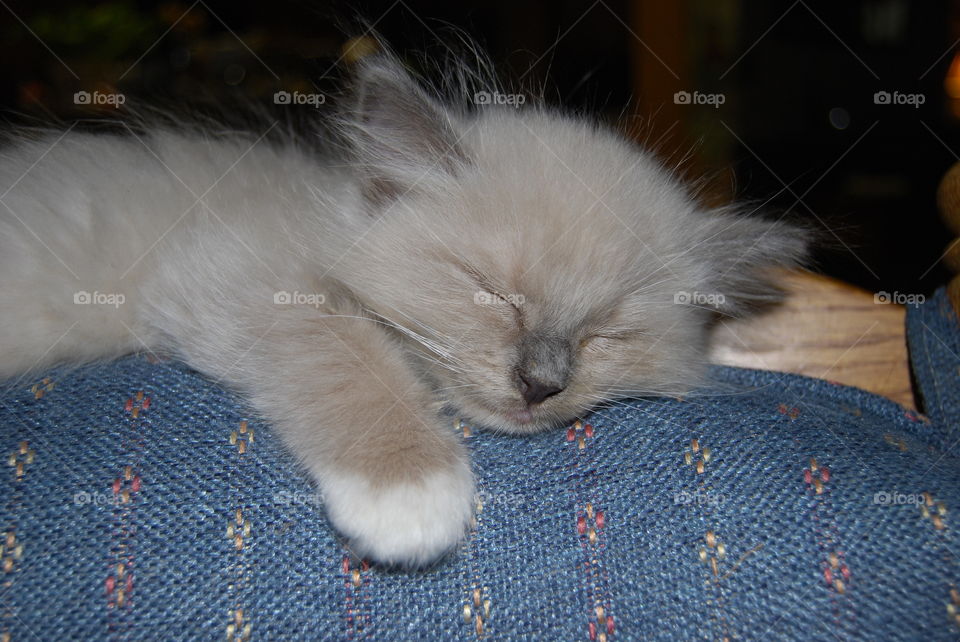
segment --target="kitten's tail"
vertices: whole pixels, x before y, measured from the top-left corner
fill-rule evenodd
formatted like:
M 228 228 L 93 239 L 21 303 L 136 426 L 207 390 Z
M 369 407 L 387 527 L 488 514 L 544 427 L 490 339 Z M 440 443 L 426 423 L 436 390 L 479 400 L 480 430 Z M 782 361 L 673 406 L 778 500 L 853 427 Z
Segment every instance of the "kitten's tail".
M 5 149 L 0 174 L 0 380 L 38 370 L 59 363 L 80 363 L 115 357 L 145 348 L 152 340 L 136 318 L 138 284 L 148 266 L 146 260 L 135 263 L 145 245 L 134 237 L 135 227 L 126 219 L 124 209 L 114 207 L 104 213 L 103 195 L 84 189 L 83 176 L 90 172 L 91 159 L 80 152 L 105 156 L 104 149 L 90 150 L 89 140 L 55 139 L 51 137 L 32 142 L 26 140 Z M 119 192 L 125 188 L 115 184 L 109 187 Z

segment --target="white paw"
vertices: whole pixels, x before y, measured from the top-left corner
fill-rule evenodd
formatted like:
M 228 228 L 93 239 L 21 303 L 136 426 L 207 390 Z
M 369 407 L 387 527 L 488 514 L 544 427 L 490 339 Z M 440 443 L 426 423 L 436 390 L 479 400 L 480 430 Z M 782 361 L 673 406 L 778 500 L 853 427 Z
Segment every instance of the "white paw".
M 472 475 L 466 463 L 458 463 L 453 469 L 427 475 L 421 482 L 408 482 L 387 486 L 376 487 L 360 476 L 339 474 L 325 475 L 322 482 L 325 506 L 333 523 L 348 538 L 355 553 L 382 563 L 416 567 L 432 562 L 454 547 L 464 536 L 472 514 L 474 487 Z

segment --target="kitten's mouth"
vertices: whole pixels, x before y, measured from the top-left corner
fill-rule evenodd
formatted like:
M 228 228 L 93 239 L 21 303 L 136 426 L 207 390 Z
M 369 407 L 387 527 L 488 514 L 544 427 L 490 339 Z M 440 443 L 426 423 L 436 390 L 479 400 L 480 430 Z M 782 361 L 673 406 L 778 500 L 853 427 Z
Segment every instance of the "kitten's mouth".
M 521 410 L 510 410 L 505 412 L 503 415 L 511 421 L 521 425 L 527 425 L 533 422 L 533 413 L 528 409 Z

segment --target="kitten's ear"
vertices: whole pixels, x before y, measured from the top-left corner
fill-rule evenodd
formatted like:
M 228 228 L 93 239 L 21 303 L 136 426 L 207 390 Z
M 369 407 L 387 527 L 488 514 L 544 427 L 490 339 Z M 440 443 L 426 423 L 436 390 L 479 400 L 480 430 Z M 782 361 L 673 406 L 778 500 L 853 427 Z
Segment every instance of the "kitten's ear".
M 352 94 L 352 110 L 347 119 L 348 131 L 365 175 L 364 195 L 377 204 L 388 203 L 414 189 L 429 189 L 430 185 L 457 175 L 467 160 L 458 144 L 452 116 L 439 102 L 432 99 L 409 74 L 399 61 L 386 54 L 361 59 L 357 64 Z
M 709 271 L 702 286 L 710 293 L 724 295 L 712 298 L 719 313 L 731 316 L 741 316 L 756 308 L 782 300 L 784 293 L 780 286 L 783 270 L 801 266 L 808 259 L 811 231 L 790 223 L 733 214 L 724 211 L 709 213 L 697 229 L 698 242 L 703 250 Z

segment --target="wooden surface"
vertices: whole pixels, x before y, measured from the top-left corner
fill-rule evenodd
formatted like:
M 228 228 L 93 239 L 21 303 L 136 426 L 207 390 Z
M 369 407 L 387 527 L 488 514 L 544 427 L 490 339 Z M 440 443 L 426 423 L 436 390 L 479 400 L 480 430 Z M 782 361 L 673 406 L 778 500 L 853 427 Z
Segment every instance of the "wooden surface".
M 859 387 L 882 395 L 910 408 L 915 408 L 910 384 L 904 324 L 905 308 L 899 305 L 875 303 L 874 294 L 843 282 L 806 272 L 797 272 L 787 275 L 789 296 L 783 305 L 752 319 L 725 321 L 717 328 L 711 357 L 714 363 L 796 373 Z

